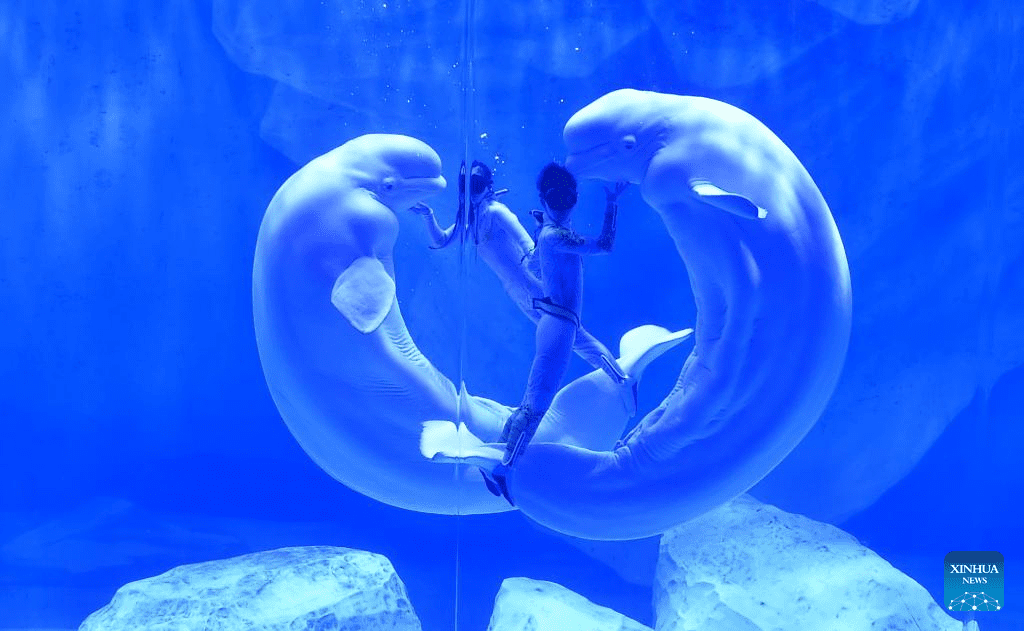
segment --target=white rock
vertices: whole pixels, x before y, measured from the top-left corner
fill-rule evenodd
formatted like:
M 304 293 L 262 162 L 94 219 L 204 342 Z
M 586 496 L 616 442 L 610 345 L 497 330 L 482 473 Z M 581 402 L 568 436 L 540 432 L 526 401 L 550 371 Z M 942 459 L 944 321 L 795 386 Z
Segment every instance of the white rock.
M 649 627 L 612 610 L 595 604 L 584 597 L 555 583 L 518 577 L 504 580 L 497 596 L 488 631 L 565 631 L 569 630 L 602 631 L 650 631 Z
M 904 631 L 960 631 L 962 624 L 945 614 L 922 587 L 846 533 L 833 526 L 788 513 L 746 496 L 664 534 L 655 583 L 654 599 L 657 631 L 782 631 Z
M 271 630 L 314 629 L 321 631 L 357 628 L 363 630 L 420 631 L 420 624 L 407 597 L 403 584 L 386 558 L 369 552 L 333 547 L 282 548 L 229 559 L 177 567 L 159 576 L 130 583 L 118 590 L 110 604 L 89 616 L 78 631 L 136 631 L 146 629 L 173 631 L 223 631 L 247 629 Z

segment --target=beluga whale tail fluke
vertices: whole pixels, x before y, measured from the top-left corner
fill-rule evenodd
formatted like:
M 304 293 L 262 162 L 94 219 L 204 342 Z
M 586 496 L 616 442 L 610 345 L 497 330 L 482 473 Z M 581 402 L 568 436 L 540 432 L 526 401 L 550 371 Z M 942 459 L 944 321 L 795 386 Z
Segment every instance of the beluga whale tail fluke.
M 753 116 L 731 105 L 710 99 L 620 89 L 596 100 L 569 118 L 563 134 L 569 154 L 565 165 L 578 177 L 638 183 L 644 200 L 659 213 L 688 271 L 697 309 L 693 348 L 670 394 L 615 449 L 599 450 L 535 439 L 505 477 L 514 504 L 532 520 L 564 534 L 593 539 L 630 539 L 651 536 L 704 513 L 748 490 L 786 457 L 819 418 L 838 381 L 849 341 L 852 302 L 848 265 L 840 235 L 827 204 L 803 165 L 778 137 Z

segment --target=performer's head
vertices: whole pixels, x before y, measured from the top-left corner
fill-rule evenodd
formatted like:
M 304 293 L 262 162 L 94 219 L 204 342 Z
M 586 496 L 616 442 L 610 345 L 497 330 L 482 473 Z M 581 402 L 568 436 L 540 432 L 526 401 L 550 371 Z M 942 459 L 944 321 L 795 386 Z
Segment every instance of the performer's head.
M 551 162 L 542 169 L 537 180 L 537 187 L 542 205 L 555 221 L 562 221 L 570 215 L 578 199 L 576 178 L 562 165 L 556 162 Z

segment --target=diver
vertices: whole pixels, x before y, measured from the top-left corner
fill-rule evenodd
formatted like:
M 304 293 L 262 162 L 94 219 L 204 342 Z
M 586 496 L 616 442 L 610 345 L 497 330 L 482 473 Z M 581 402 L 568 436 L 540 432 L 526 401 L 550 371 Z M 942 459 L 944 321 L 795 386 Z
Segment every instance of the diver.
M 506 444 L 502 463 L 490 474 L 484 473 L 485 482 L 492 492 L 503 496 L 512 503 L 505 479 L 507 472 L 532 439 L 543 417 L 559 389 L 567 371 L 572 349 L 580 329 L 580 315 L 582 299 L 582 255 L 610 253 L 615 238 L 618 197 L 629 184 L 621 181 L 612 189 L 606 189 L 606 206 L 601 233 L 597 238 L 580 236 L 571 227 L 571 214 L 577 200 L 577 185 L 574 177 L 563 165 L 553 162 L 543 168 L 537 181 L 543 213 L 534 256 L 538 258 L 544 296 L 533 298 L 532 307 L 541 313 L 536 332 L 536 349 L 524 396 L 520 405 L 506 421 L 500 440 Z
M 535 245 L 534 240 L 507 206 L 497 199 L 509 189 L 494 190 L 492 172 L 483 162 L 473 161 L 470 171 L 470 205 L 465 205 L 465 162 L 461 166 L 459 178 L 459 203 L 455 223 L 442 230 L 429 206 L 421 202 L 411 209 L 423 217 L 434 249 L 445 248 L 461 235 L 471 238 L 478 254 L 498 277 L 506 293 L 527 317 L 536 324 L 540 323 L 545 307 L 544 299 L 546 295 L 540 279 L 539 259 L 534 255 Z M 617 385 L 626 383 L 628 377 L 622 370 L 609 350 L 577 322 L 578 330 L 571 348 L 590 365 L 604 371 Z

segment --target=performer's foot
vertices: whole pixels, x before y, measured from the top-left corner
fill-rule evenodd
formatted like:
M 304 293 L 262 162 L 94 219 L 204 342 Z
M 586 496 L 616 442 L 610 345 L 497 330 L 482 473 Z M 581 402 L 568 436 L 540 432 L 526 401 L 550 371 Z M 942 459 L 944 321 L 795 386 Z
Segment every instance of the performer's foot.
M 603 355 L 600 358 L 601 369 L 617 384 L 623 384 L 627 380 L 628 376 L 622 369 L 614 358 L 610 358 Z
M 509 493 L 506 476 L 508 470 L 504 465 L 500 465 L 490 472 L 480 468 L 483 479 L 488 490 L 495 496 L 502 497 L 508 501 L 510 505 L 515 506 Z
M 526 447 L 528 440 L 526 430 L 519 432 L 506 446 L 506 450 L 501 464 L 506 467 L 511 467 L 515 461 Z
M 526 405 L 522 405 L 511 414 L 503 431 L 501 439 L 506 442 L 506 448 L 502 463 L 506 467 L 511 467 L 519 456 L 526 448 L 536 432 L 542 418 L 543 414 L 531 410 Z

